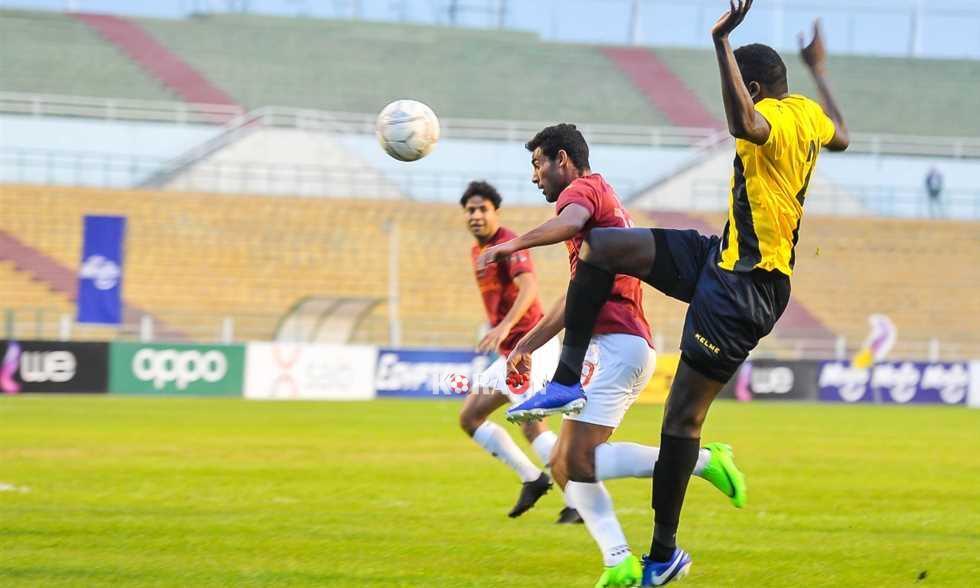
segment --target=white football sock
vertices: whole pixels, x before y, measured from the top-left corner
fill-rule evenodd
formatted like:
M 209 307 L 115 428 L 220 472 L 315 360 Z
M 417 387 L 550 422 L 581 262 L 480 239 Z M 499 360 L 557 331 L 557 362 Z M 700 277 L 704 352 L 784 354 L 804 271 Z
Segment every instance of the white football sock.
M 659 448 L 626 442 L 618 443 L 604 443 L 598 446 L 595 451 L 595 464 L 596 476 L 598 480 L 605 480 L 630 477 L 641 478 L 651 478 L 659 453 Z M 693 474 L 700 476 L 710 459 L 710 451 L 706 449 L 701 449 L 698 458 Z
M 541 433 L 532 441 L 531 446 L 535 453 L 539 458 L 542 464 L 546 467 L 548 466 L 554 447 L 557 441 L 557 434 L 550 430 Z
M 598 545 L 603 555 L 604 563 L 607 567 L 617 565 L 629 556 L 631 552 L 623 531 L 615 515 L 611 497 L 602 484 L 597 482 L 591 483 L 568 481 L 565 487 L 565 492 L 571 499 L 583 519 L 588 530 Z
M 697 462 L 693 471 L 693 475 L 700 477 L 710 460 L 711 456 L 710 450 L 702 448 L 700 449 Z
M 548 467 L 554 447 L 557 442 L 557 434 L 550 430 L 547 430 L 538 435 L 531 444 L 534 451 L 544 465 Z M 567 495 L 563 493 L 564 500 L 566 507 L 574 508 L 570 500 Z
M 473 434 L 474 441 L 495 457 L 513 469 L 524 483 L 536 480 L 542 473 L 516 444 L 503 428 L 490 421 L 485 421 Z

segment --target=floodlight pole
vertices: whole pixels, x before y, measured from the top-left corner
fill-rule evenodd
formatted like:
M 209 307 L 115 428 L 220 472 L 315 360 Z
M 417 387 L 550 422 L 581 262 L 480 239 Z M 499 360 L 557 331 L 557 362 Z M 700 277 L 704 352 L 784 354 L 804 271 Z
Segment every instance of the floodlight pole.
M 399 227 L 397 222 L 389 219 L 385 224 L 389 239 L 388 290 L 389 343 L 393 347 L 400 347 L 402 339 L 400 316 L 399 310 L 400 304 L 399 261 Z

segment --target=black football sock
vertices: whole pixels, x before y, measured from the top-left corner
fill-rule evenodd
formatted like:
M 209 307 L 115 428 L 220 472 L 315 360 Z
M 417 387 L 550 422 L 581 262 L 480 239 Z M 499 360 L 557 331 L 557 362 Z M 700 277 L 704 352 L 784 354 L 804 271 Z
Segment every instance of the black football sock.
M 565 318 L 565 334 L 558 366 L 554 375 L 554 381 L 563 385 L 572 385 L 580 381 L 583 363 L 599 312 L 611 294 L 616 275 L 580 259 L 577 264 L 575 275 L 569 284 L 566 297 Z
M 654 468 L 652 505 L 655 511 L 655 520 L 653 538 L 649 556 L 655 561 L 665 561 L 669 560 L 676 546 L 676 536 L 680 514 L 689 480 L 697 461 L 700 448 L 700 438 L 683 438 L 662 434 L 660 451 Z

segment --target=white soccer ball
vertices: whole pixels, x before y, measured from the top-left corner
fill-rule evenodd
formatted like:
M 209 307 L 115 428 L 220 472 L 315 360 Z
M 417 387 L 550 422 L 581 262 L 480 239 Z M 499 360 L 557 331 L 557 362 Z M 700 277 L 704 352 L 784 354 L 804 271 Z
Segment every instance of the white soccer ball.
M 387 105 L 378 116 L 376 124 L 376 134 L 383 149 L 392 157 L 398 160 L 408 162 L 423 158 L 433 150 L 440 136 L 440 128 L 438 119 L 432 109 L 420 102 L 412 100 L 397 100 Z
M 450 392 L 457 394 L 464 394 L 470 391 L 470 382 L 467 376 L 460 374 L 450 374 L 446 381 Z

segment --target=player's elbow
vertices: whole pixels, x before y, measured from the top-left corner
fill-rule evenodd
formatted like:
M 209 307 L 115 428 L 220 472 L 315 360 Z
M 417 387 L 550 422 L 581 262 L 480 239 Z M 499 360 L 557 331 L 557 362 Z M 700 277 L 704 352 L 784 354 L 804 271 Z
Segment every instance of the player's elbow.
M 837 152 L 842 152 L 847 150 L 850 144 L 850 140 L 849 135 L 846 131 L 842 132 L 838 131 L 831 142 L 826 146 L 830 151 Z

